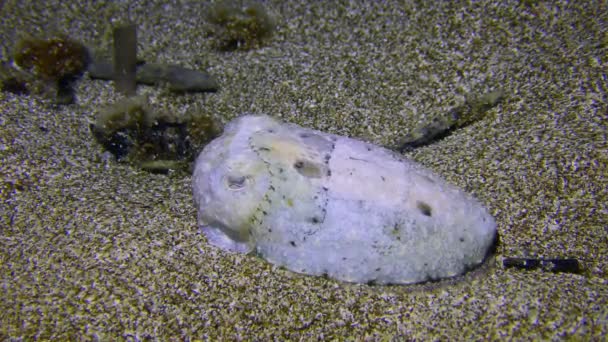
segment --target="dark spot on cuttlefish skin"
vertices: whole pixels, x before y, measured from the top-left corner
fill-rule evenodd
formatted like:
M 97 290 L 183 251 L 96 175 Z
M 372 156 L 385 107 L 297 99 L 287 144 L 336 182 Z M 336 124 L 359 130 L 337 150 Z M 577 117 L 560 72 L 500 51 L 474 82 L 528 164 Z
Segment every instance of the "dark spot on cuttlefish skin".
M 432 215 L 432 207 L 428 204 L 424 202 L 420 201 L 417 202 L 417 207 L 422 214 L 426 216 L 431 217 Z
M 290 241 L 291 246 L 296 247 L 296 245 L 295 241 Z
M 320 166 L 314 162 L 304 159 L 298 159 L 293 165 L 297 172 L 303 176 L 311 178 L 321 178 L 323 174 Z

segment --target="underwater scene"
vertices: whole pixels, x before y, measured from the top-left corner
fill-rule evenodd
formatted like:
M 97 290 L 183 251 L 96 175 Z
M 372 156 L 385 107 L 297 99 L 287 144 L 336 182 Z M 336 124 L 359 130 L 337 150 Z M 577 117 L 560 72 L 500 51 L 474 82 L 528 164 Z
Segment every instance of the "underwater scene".
M 353 341 L 498 340 L 603 340 L 608 334 L 608 5 L 605 1 L 327 1 L 195 0 L 95 2 L 2 0 L 0 8 L 0 339 L 9 341 L 32 340 L 346 340 Z

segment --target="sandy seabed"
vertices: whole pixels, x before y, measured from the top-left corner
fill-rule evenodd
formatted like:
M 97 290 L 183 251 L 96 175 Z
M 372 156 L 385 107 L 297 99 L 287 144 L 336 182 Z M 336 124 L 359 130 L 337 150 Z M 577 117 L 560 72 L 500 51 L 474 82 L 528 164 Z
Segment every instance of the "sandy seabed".
M 20 35 L 64 34 L 102 52 L 111 49 L 111 27 L 130 18 L 138 26 L 139 56 L 146 61 L 168 63 L 206 70 L 216 76 L 222 88 L 218 93 L 176 95 L 160 87 L 139 86 L 138 93 L 148 95 L 155 108 L 179 114 L 197 110 L 223 123 L 245 112 L 265 113 L 309 127 L 389 146 L 419 124 L 464 102 L 466 95 L 503 89 L 507 97 L 483 119 L 408 155 L 479 198 L 496 218 L 501 241 L 496 254 L 482 269 L 455 280 L 415 286 L 366 286 L 295 274 L 251 256 L 230 254 L 208 245 L 197 225 L 191 194 L 191 178 L 186 174 L 155 175 L 110 159 L 88 129 L 100 107 L 119 99 L 110 82 L 90 80 L 86 75 L 76 84 L 76 104 L 58 106 L 41 96 L 0 93 L 0 339 L 103 340 L 188 339 L 231 340 L 496 340 L 510 337 L 516 340 L 602 340 L 608 333 L 608 143 L 607 132 L 608 8 L 605 1 L 420 2 L 416 1 L 263 2 L 277 21 L 276 32 L 260 49 L 219 52 L 207 32 L 205 1 L 136 1 L 103 5 L 89 1 L 1 1 L 0 45 L 1 59 L 7 62 Z M 580 274 L 504 269 L 502 257 L 578 258 L 583 269 Z

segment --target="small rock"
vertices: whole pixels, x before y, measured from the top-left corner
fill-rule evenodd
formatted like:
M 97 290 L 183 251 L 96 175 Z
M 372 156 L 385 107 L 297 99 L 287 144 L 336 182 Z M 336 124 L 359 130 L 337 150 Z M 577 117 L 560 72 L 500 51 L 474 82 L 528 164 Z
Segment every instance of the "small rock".
M 416 128 L 401 140 L 397 145 L 397 149 L 402 152 L 410 151 L 418 147 L 427 145 L 448 135 L 454 130 L 470 124 L 483 118 L 485 113 L 503 100 L 504 94 L 504 90 L 498 90 L 479 96 L 469 95 L 464 104 L 451 110 L 445 115 L 440 115 L 433 118 L 430 123 L 424 123 Z

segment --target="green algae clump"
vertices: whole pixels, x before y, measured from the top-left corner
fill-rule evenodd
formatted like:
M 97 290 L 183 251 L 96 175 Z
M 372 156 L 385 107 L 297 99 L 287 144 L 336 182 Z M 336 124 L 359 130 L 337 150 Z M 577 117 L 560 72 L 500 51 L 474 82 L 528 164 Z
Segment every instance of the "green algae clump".
M 74 77 L 79 75 L 85 70 L 89 60 L 89 56 L 88 51 L 85 46 L 73 40 L 61 36 L 48 39 L 24 38 L 17 43 L 14 54 L 14 60 L 16 65 L 23 69 L 32 73 L 37 76 L 51 80 L 61 80 L 67 77 Z
M 27 94 L 31 93 L 43 95 L 57 104 L 69 104 L 74 102 L 75 96 L 72 86 L 73 82 L 78 79 L 86 69 L 90 61 L 88 49 L 82 44 L 63 36 L 58 36 L 47 39 L 42 39 L 26 36 L 18 41 L 14 50 L 13 57 L 14 63 L 4 65 L 0 69 L 0 83 L 2 91 L 6 91 L 18 94 Z
M 119 162 L 125 162 L 150 172 L 159 173 L 166 173 L 170 170 L 181 171 L 187 171 L 193 159 L 195 152 L 219 134 L 221 130 L 214 120 L 208 116 L 200 114 L 196 114 L 181 116 L 155 111 L 145 96 L 135 96 L 122 99 L 102 109 L 97 113 L 95 122 L 90 128 L 96 140 L 115 156 Z
M 263 41 L 271 36 L 275 28 L 275 20 L 270 16 L 262 5 L 255 3 L 247 4 L 240 6 L 234 2 L 230 1 L 220 1 L 210 6 L 207 17 L 207 19 L 212 25 L 210 32 L 216 39 L 216 44 L 220 50 L 227 51 L 241 49 L 246 50 L 256 48 L 262 45 Z

